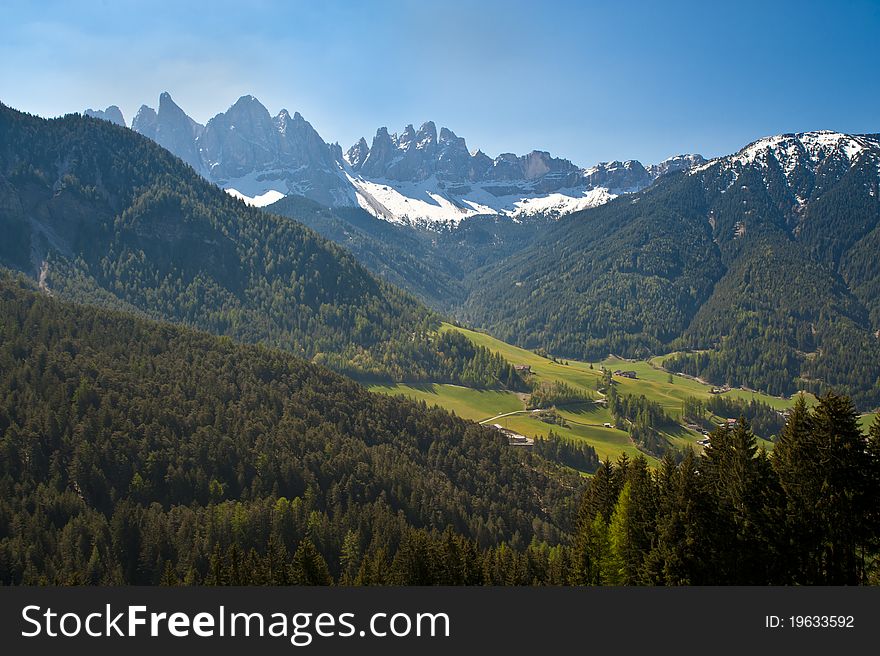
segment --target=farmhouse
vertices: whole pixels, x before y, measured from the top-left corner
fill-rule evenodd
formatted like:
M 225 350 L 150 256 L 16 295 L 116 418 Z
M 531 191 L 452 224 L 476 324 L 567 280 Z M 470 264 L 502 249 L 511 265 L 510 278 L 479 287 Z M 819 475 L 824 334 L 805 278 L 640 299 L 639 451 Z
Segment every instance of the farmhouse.
M 534 439 L 515 433 L 509 431 L 505 431 L 508 435 L 508 442 L 509 446 L 517 447 L 521 447 L 526 449 L 530 449 L 534 447 Z
M 613 372 L 613 375 L 624 377 L 632 379 L 637 379 L 637 373 L 634 371 L 629 371 L 617 370 Z
M 520 447 L 527 449 L 532 449 L 534 446 L 534 440 L 526 436 L 522 435 L 503 427 L 499 424 L 496 423 L 491 426 L 507 437 L 509 446 Z
M 526 365 L 520 364 L 514 366 L 515 371 L 519 373 L 530 374 L 531 374 L 531 370 L 530 365 Z

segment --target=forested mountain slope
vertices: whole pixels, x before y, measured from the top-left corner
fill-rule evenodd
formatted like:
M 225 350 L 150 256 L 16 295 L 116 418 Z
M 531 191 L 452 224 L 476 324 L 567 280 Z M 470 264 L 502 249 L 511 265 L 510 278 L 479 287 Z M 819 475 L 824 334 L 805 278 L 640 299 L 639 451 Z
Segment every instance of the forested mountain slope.
M 818 391 L 830 386 L 852 395 L 861 407 L 880 404 L 880 351 L 877 288 L 880 272 L 875 246 L 880 238 L 880 203 L 878 199 L 880 144 L 876 137 L 817 132 L 768 138 L 685 173 L 664 177 L 647 190 L 560 220 L 543 240 L 480 273 L 462 313 L 465 318 L 521 345 L 546 348 L 558 354 L 598 359 L 610 351 L 627 357 L 682 347 L 708 351 L 668 361 L 669 366 L 716 381 L 750 385 L 780 394 L 802 389 Z
M 494 263 L 527 246 L 543 232 L 553 219 L 535 217 L 525 222 L 516 222 L 496 216 L 475 216 L 454 226 L 442 229 L 430 229 L 387 222 L 374 217 L 361 208 L 326 208 L 305 197 L 289 195 L 266 207 L 268 211 L 297 220 L 350 251 L 364 266 L 376 275 L 413 294 L 435 309 L 445 313 L 455 312 L 465 301 L 475 271 L 490 263 Z
M 463 313 L 466 318 L 487 327 L 500 338 L 532 348 L 543 347 L 552 352 L 599 359 L 610 352 L 626 355 L 646 354 L 657 350 L 684 331 L 696 311 L 710 296 L 715 281 L 723 274 L 724 265 L 708 224 L 693 219 L 704 207 L 704 198 L 694 186 L 661 184 L 652 192 L 642 192 L 559 221 L 544 238 L 501 263 L 479 272 Z
M 138 312 L 150 318 L 179 322 L 247 342 L 259 342 L 289 350 L 351 374 L 417 380 L 446 378 L 432 335 L 439 318 L 413 298 L 371 275 L 347 252 L 294 221 L 251 208 L 199 177 L 194 170 L 147 138 L 105 121 L 75 115 L 53 120 L 39 119 L 0 105 L 0 231 L 0 262 L 37 278 L 44 289 L 69 299 Z
M 268 206 L 267 210 L 279 215 L 295 219 L 350 251 L 362 265 L 381 278 L 416 295 L 435 308 L 447 310 L 462 302 L 466 296 L 461 269 L 452 258 L 431 244 L 430 238 L 415 229 L 379 220 L 360 208 L 327 208 L 303 196 L 289 195 Z
M 512 450 L 498 433 L 421 404 L 374 394 L 339 375 L 278 350 L 244 345 L 187 329 L 141 320 L 122 313 L 69 304 L 30 289 L 23 281 L 0 274 L 0 580 L 4 583 L 327 583 L 330 575 L 349 581 L 419 583 L 421 568 L 440 566 L 423 559 L 407 560 L 423 545 L 440 544 L 461 561 L 460 569 L 449 563 L 449 584 L 482 581 L 481 554 L 506 542 L 503 553 L 515 559 L 534 538 L 552 544 L 565 538 L 581 484 L 578 476 L 565 474 L 538 458 Z M 227 578 L 224 562 L 241 578 Z

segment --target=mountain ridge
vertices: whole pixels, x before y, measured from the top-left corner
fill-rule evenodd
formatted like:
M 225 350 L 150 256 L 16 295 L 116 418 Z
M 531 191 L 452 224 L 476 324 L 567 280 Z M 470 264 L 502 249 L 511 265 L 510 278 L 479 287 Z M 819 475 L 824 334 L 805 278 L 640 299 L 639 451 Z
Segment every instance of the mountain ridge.
M 204 127 L 187 117 L 165 91 L 160 97 L 158 113 L 144 105 L 132 122 L 133 129 L 158 142 L 195 168 L 201 175 L 252 205 L 264 206 L 286 195 L 301 195 L 332 208 L 360 207 L 375 217 L 396 223 L 436 229 L 452 226 L 474 216 L 495 215 L 521 220 L 540 215 L 556 217 L 604 203 L 617 196 L 644 188 L 665 173 L 704 162 L 700 155 L 679 155 L 647 168 L 635 160 L 605 162 L 584 169 L 539 149 L 522 156 L 504 152 L 493 159 L 480 150 L 468 151 L 465 139 L 429 120 L 416 131 L 410 123 L 399 135 L 379 127 L 370 146 L 363 137 L 344 153 L 339 145 L 327 143 L 301 115 L 282 109 L 274 118 L 253 95 L 242 96 L 227 111 L 216 114 Z

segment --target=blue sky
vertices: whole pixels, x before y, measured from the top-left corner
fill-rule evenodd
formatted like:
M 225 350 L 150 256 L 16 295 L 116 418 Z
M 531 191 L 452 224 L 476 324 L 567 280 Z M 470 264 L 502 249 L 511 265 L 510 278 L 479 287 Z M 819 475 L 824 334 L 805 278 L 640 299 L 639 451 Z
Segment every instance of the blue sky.
M 117 103 L 129 121 L 142 102 L 155 107 L 160 92 L 167 90 L 191 116 L 203 123 L 246 93 L 256 95 L 273 114 L 283 107 L 303 114 L 327 141 L 338 141 L 345 147 L 383 125 L 394 131 L 429 119 L 448 127 L 488 154 L 544 149 L 583 165 L 611 159 L 634 158 L 653 163 L 678 152 L 700 152 L 707 156 L 726 154 L 765 134 L 821 129 L 880 133 L 880 0 L 861 1 L 615 2 L 421 1 L 203 2 L 173 1 L 24 2 L 4 0 L 0 15 L 0 102 L 47 117 Z

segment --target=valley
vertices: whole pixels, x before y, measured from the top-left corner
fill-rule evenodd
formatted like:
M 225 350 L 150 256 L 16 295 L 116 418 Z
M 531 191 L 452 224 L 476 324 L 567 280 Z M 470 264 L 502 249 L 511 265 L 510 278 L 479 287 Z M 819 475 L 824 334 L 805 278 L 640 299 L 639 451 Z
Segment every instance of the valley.
M 143 106 L 130 127 L 176 154 L 207 180 L 243 201 L 302 223 L 345 248 L 372 274 L 410 293 L 440 315 L 531 350 L 544 349 L 559 356 L 589 362 L 613 353 L 639 360 L 661 353 L 679 353 L 665 361 L 665 368 L 722 385 L 757 389 L 781 396 L 834 389 L 851 397 L 862 412 L 880 407 L 880 272 L 874 254 L 880 239 L 879 136 L 822 130 L 766 136 L 709 161 L 698 155 L 675 155 L 656 165 L 632 160 L 601 162 L 585 168 L 542 150 L 490 157 L 451 131 L 430 121 L 392 133 L 381 126 L 370 144 L 363 137 L 347 150 L 324 139 L 300 113 L 282 110 L 274 117 L 254 96 L 246 95 L 202 126 L 163 92 L 156 110 Z M 119 124 L 117 108 L 89 114 Z M 406 378 L 406 366 L 399 366 L 395 376 Z
M 584 442 L 593 447 L 601 460 L 614 460 L 623 454 L 633 457 L 644 455 L 652 466 L 659 464 L 657 458 L 638 449 L 627 431 L 614 427 L 615 418 L 603 402 L 605 395 L 597 390 L 602 380 L 602 370 L 635 372 L 635 378 L 613 376 L 619 394 L 644 395 L 648 400 L 657 402 L 668 416 L 681 423 L 661 431 L 672 447 L 702 449 L 699 442 L 705 438 L 700 431 L 688 427 L 682 417 L 683 405 L 687 399 L 707 400 L 716 397 L 760 402 L 780 412 L 792 407 L 796 398 L 777 397 L 744 389 L 729 389 L 720 394 L 713 394 L 714 386 L 680 374 L 673 374 L 661 368 L 666 355 L 644 360 L 628 360 L 612 356 L 593 363 L 549 357 L 509 344 L 487 334 L 444 323 L 441 330 L 463 334 L 474 343 L 502 356 L 516 367 L 529 367 L 532 383 L 565 383 L 592 400 L 561 405 L 554 408 L 561 422 L 551 423 L 540 418 L 541 410 L 527 410 L 528 394 L 501 390 L 484 390 L 446 384 L 370 384 L 369 390 L 385 394 L 403 396 L 443 408 L 463 418 L 485 424 L 500 424 L 503 428 L 530 437 L 546 437 L 551 432 L 570 442 Z M 720 425 L 728 418 L 738 418 L 731 412 L 726 416 L 707 413 L 706 420 Z M 861 421 L 866 431 L 874 414 L 862 414 Z M 771 451 L 774 442 L 759 438 L 758 443 Z M 812 394 L 804 393 L 807 404 L 812 407 L 816 400 Z

